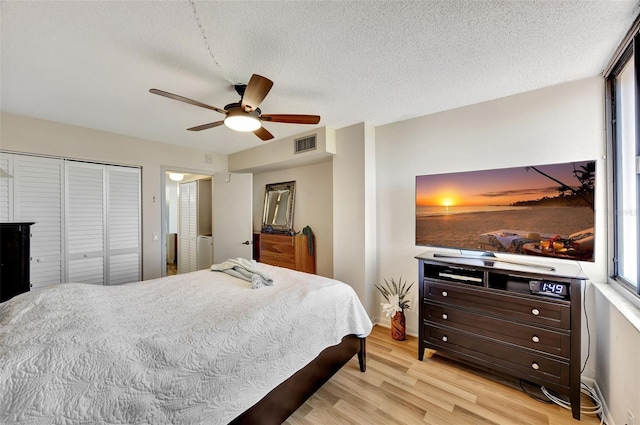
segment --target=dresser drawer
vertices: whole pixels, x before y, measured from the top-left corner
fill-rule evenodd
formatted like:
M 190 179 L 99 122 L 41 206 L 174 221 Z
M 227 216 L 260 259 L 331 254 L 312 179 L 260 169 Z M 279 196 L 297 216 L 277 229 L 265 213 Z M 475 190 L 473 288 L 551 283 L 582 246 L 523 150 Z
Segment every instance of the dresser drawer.
M 294 237 L 286 235 L 282 235 L 262 234 L 260 238 L 260 243 L 263 250 L 271 251 L 276 250 L 280 252 L 287 252 L 294 253 L 294 243 L 295 245 Z
M 313 249 L 308 249 L 310 243 L 314 246 L 314 239 L 309 239 L 308 235 L 299 234 L 294 236 L 278 234 L 261 233 L 255 238 L 259 246 L 258 255 L 259 261 L 267 264 L 291 269 L 304 272 L 315 274 L 315 255 Z
M 438 326 L 423 325 L 424 329 L 425 341 L 429 347 L 473 362 L 480 365 L 509 374 L 526 378 L 530 377 L 535 381 L 568 387 L 570 383 L 570 371 L 569 362 L 563 360 L 550 357 L 535 351 L 520 348 L 516 346 L 456 329 Z
M 546 300 L 538 296 L 533 296 L 518 294 L 512 294 L 508 292 L 483 288 L 476 288 L 469 285 L 459 284 L 449 284 L 425 280 L 424 296 L 425 300 L 440 304 L 447 304 L 462 309 L 475 311 L 480 314 L 484 314 L 510 321 L 524 322 L 535 326 L 542 325 L 554 328 L 566 330 L 571 329 L 570 312 L 570 302 Z
M 295 254 L 293 253 L 281 253 L 270 251 L 262 251 L 260 256 L 261 262 L 266 264 L 283 267 L 292 269 L 296 269 Z
M 437 305 L 425 302 L 423 319 L 428 323 L 438 326 L 446 326 L 486 337 L 498 339 L 502 341 L 540 351 L 567 359 L 570 354 L 570 334 L 566 332 L 559 332 L 548 329 L 517 323 L 494 317 L 477 314 L 473 312 L 458 309 L 448 305 Z
M 260 258 L 262 262 L 273 265 L 295 269 L 296 260 L 295 251 L 294 238 L 290 236 L 265 234 L 260 237 Z

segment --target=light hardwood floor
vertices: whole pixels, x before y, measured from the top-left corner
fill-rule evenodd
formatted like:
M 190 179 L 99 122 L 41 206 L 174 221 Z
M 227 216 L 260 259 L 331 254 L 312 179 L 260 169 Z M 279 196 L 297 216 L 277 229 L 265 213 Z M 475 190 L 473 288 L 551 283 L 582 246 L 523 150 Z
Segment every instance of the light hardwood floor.
M 424 362 L 417 361 L 417 339 L 413 336 L 402 342 L 392 340 L 389 329 L 376 325 L 367 340 L 367 371 L 361 374 L 355 357 L 335 375 L 284 423 L 290 425 L 340 425 L 347 424 L 370 425 L 408 424 L 459 425 L 502 424 L 552 425 L 573 424 L 600 424 L 598 416 L 583 414 L 580 422 L 573 419 L 570 411 L 559 406 L 538 401 L 522 391 L 519 381 L 496 377 L 467 367 L 437 355 L 428 358 L 426 352 Z M 534 395 L 540 395 L 536 388 L 525 384 L 525 388 Z M 588 397 L 583 396 L 582 405 L 594 405 Z

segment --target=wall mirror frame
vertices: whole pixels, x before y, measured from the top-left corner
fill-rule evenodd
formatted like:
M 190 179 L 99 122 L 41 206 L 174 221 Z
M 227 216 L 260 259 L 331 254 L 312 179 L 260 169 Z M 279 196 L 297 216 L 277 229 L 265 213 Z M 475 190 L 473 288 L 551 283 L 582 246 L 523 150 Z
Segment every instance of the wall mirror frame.
M 276 183 L 265 185 L 265 193 L 262 232 L 267 233 L 277 233 L 294 234 L 293 225 L 296 181 Z

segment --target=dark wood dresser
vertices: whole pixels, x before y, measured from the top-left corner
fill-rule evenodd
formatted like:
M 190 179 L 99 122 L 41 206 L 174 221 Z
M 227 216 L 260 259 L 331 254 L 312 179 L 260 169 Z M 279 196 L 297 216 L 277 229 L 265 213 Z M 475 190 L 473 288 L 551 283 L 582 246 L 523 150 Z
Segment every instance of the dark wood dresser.
M 15 296 L 30 290 L 30 226 L 34 224 L 33 222 L 16 222 L 14 223 L 0 223 L 0 302 L 4 302 Z
M 313 274 L 316 274 L 315 245 L 311 248 L 313 253 L 309 252 L 308 239 L 306 235 L 300 234 L 293 236 L 278 234 L 260 233 L 258 238 L 259 250 L 259 255 L 257 261 L 267 264 L 273 265 Z M 254 244 L 256 239 L 254 234 Z M 315 243 L 315 237 L 313 242 Z
M 432 349 L 436 352 L 490 371 L 504 373 L 543 386 L 548 389 L 569 396 L 573 418 L 580 419 L 581 319 L 581 288 L 586 278 L 580 274 L 580 268 L 573 263 L 551 267 L 547 269 L 492 260 L 488 257 L 446 255 L 431 250 L 416 257 L 419 261 L 419 320 L 419 360 L 423 359 L 425 349 Z

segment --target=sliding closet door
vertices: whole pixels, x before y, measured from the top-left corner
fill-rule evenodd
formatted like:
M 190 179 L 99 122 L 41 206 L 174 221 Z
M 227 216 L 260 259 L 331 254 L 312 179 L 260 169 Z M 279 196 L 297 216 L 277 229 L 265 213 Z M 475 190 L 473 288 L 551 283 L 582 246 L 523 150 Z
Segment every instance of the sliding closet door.
M 67 199 L 67 223 L 68 281 L 101 284 L 119 284 L 139 281 L 141 265 L 140 252 L 140 170 L 137 168 L 67 161 L 67 183 L 66 187 Z
M 13 155 L 13 194 L 14 220 L 28 221 L 36 223 L 31 227 L 30 272 L 30 279 L 33 289 L 59 283 L 63 281 L 63 201 L 63 163 L 61 159 L 29 156 L 23 155 Z
M 30 221 L 36 223 L 31 227 L 30 272 L 30 281 L 33 289 L 59 283 L 63 281 L 64 272 L 63 249 L 63 163 L 61 159 L 12 154 L 0 153 L 0 221 Z
M 31 286 L 37 288 L 61 282 L 63 274 L 62 245 L 62 211 L 63 205 L 62 186 L 63 170 L 62 161 L 58 159 L 23 155 L 0 154 L 0 168 L 6 172 L 0 179 L 0 221 L 31 221 L 36 223 L 31 228 Z
M 140 168 L 125 167 L 19 154 L 0 153 L 0 221 L 32 221 L 36 223 L 31 227 L 31 283 L 34 288 L 42 287 L 63 282 L 82 282 L 98 284 L 117 284 L 138 281 L 141 275 Z
M 108 284 L 118 284 L 140 281 L 140 171 L 136 168 L 112 166 L 107 166 L 107 214 Z
M 105 190 L 104 165 L 71 161 L 66 161 L 66 225 L 67 241 L 68 281 L 98 284 L 102 284 L 106 281 L 105 272 Z

